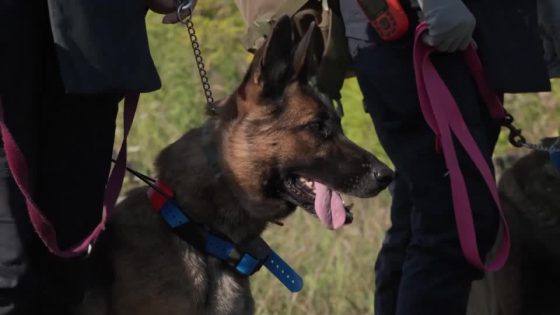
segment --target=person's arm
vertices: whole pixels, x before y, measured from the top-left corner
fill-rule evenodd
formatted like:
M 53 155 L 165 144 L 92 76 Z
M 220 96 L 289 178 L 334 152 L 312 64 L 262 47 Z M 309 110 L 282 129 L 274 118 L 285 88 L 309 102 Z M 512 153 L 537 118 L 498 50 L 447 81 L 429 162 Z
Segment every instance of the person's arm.
M 459 50 L 465 50 L 472 41 L 472 35 L 476 25 L 476 19 L 461 0 L 418 0 L 420 6 L 425 20 L 429 26 L 429 32 L 425 35 L 423 39 L 425 43 L 436 48 L 438 51 L 449 52 L 453 52 Z

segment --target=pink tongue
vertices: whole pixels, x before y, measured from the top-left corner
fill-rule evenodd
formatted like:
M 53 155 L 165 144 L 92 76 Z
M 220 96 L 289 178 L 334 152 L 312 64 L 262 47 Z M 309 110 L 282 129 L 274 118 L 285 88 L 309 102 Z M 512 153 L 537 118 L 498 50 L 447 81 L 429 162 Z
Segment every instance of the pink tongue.
M 344 225 L 346 215 L 342 199 L 339 193 L 335 191 L 334 194 L 331 189 L 324 185 L 315 181 L 314 185 L 316 197 L 315 198 L 315 210 L 318 217 L 323 225 L 330 229 L 337 229 Z

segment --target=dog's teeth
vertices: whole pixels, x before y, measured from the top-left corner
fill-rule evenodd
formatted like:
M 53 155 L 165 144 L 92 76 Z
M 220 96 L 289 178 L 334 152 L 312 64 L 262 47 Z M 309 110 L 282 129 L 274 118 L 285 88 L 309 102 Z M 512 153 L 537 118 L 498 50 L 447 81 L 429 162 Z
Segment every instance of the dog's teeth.
M 299 179 L 300 183 L 301 183 L 305 186 L 309 188 L 313 189 L 314 185 L 314 182 L 304 178 L 300 177 Z

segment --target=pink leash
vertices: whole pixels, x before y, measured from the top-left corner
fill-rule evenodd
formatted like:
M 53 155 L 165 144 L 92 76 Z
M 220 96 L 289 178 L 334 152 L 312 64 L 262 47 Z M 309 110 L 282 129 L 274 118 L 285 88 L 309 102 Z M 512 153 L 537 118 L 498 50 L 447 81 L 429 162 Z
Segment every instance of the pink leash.
M 28 169 L 26 161 L 20 149 L 5 123 L 4 114 L 2 103 L 0 97 L 0 129 L 6 156 L 11 173 L 18 187 L 25 198 L 29 216 L 32 224 L 36 232 L 45 245 L 54 255 L 67 258 L 77 256 L 87 251 L 105 228 L 105 224 L 115 205 L 121 189 L 126 169 L 127 151 L 127 138 L 131 128 L 139 97 L 139 93 L 133 93 L 126 96 L 124 102 L 124 113 L 123 117 L 124 125 L 124 134 L 123 139 L 117 159 L 108 179 L 104 196 L 104 206 L 102 210 L 102 217 L 100 222 L 87 237 L 77 244 L 70 248 L 62 251 L 58 246 L 56 232 L 52 225 L 42 213 L 33 200 L 29 192 L 28 173 Z
M 425 22 L 417 26 L 414 47 L 414 63 L 417 88 L 422 112 L 427 123 L 435 133 L 438 143 L 442 150 L 451 181 L 452 195 L 454 210 L 460 243 L 464 256 L 470 264 L 482 270 L 489 271 L 499 270 L 505 263 L 509 255 L 510 239 L 508 227 L 501 206 L 494 177 L 489 166 L 485 160 L 463 119 L 454 99 L 433 65 L 429 57 L 435 49 L 423 44 L 421 36 L 428 27 Z M 478 249 L 477 241 L 470 203 L 464 178 L 459 165 L 453 142 L 453 135 L 458 140 L 478 169 L 486 184 L 498 209 L 502 226 L 502 241 L 492 261 L 486 264 L 482 262 Z M 502 122 L 505 116 L 505 111 L 499 97 L 490 87 L 484 76 L 482 65 L 472 44 L 464 53 L 465 59 L 469 66 L 480 93 L 486 103 L 493 118 Z

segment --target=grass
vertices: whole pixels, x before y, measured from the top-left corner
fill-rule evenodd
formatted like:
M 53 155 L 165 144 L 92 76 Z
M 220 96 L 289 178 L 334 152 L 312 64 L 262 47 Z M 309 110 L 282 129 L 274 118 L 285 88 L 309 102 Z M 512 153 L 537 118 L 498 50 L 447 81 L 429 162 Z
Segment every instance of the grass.
M 273 314 L 307 315 L 364 314 L 373 314 L 373 283 L 374 279 L 373 268 L 375 258 L 381 244 L 383 233 L 388 223 L 388 215 L 387 206 L 389 197 L 387 192 L 375 199 L 365 200 L 351 200 L 355 203 L 354 212 L 354 223 L 334 232 L 324 229 L 317 220 L 303 211 L 298 211 L 284 222 L 285 227 L 271 226 L 264 234 L 263 238 L 269 242 L 272 248 L 300 274 L 304 280 L 304 288 L 300 293 L 292 294 L 269 272 L 262 270 L 253 276 L 252 287 L 258 314 L 262 315 Z

